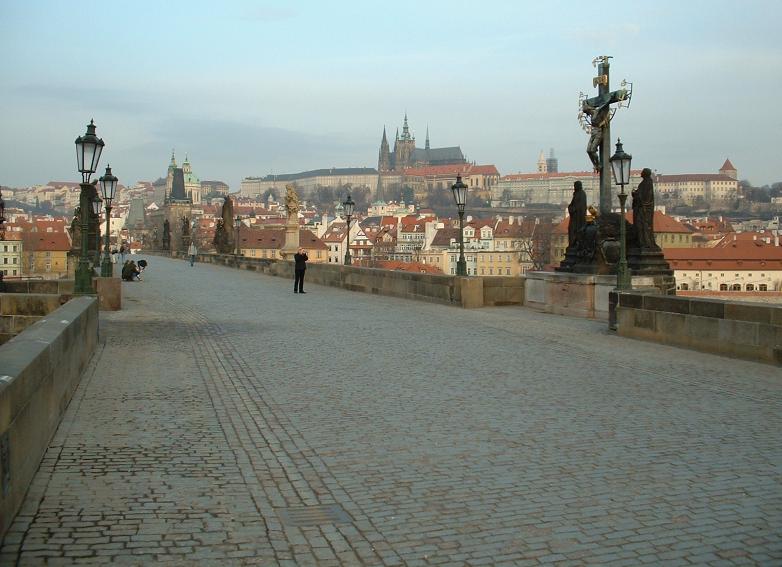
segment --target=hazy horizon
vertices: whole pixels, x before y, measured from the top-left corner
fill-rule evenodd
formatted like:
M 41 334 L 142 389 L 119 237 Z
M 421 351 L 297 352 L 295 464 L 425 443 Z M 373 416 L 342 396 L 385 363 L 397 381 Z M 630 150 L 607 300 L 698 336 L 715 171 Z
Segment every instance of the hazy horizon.
M 432 147 L 459 145 L 470 161 L 495 164 L 502 174 L 535 170 L 538 153 L 554 147 L 562 171 L 590 169 L 584 149 L 588 138 L 577 123 L 579 91 L 594 95 L 592 58 L 612 54 L 612 89 L 624 78 L 635 85 L 631 107 L 617 112 L 612 125 L 613 142 L 620 136 L 636 167 L 650 167 L 662 173 L 714 173 L 728 157 L 742 178 L 760 185 L 782 180 L 775 137 L 782 127 L 776 94 L 782 85 L 782 54 L 773 27 L 782 12 L 779 2 L 664 2 L 608 6 L 599 14 L 577 2 L 397 2 L 393 9 L 356 2 L 176 2 L 120 1 L 78 9 L 75 4 L 33 0 L 0 6 L 0 44 L 4 51 L 5 100 L 0 117 L 5 136 L 0 149 L 0 184 L 18 187 L 57 181 L 78 181 L 73 143 L 93 117 L 106 144 L 100 171 L 109 163 L 123 185 L 164 177 L 173 147 L 179 164 L 188 153 L 195 174 L 202 180 L 224 180 L 236 192 L 241 178 L 333 167 L 375 167 L 384 124 L 391 142 L 406 113 L 421 148 L 428 125 Z

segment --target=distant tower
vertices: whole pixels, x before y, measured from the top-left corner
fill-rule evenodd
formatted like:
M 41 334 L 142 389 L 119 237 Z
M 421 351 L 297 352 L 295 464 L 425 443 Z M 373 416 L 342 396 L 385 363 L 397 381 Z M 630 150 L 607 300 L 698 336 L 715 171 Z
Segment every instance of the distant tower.
M 184 176 L 185 192 L 194 204 L 201 204 L 201 187 L 200 180 L 193 174 L 192 167 L 186 154 L 185 160 L 182 165 L 183 174 Z
M 538 173 L 546 173 L 547 171 L 547 163 L 544 154 L 543 150 L 541 150 L 539 154 L 538 160 L 537 163 L 537 169 Z
M 166 195 L 170 195 L 172 190 L 173 182 L 174 171 L 177 167 L 175 156 L 175 152 L 172 148 L 171 160 L 167 170 L 166 187 Z
M 425 150 L 430 150 L 430 143 L 428 126 L 427 124 L 426 133 L 425 146 Z
M 722 167 L 720 168 L 719 173 L 730 177 L 735 180 L 737 180 L 737 170 L 730 161 L 727 157 Z
M 387 139 L 385 126 L 384 126 L 380 149 L 379 151 L 378 168 L 378 172 L 386 172 L 392 169 L 391 159 L 391 155 Z
M 400 170 L 413 165 L 412 159 L 415 148 L 415 138 L 411 134 L 409 130 L 407 114 L 405 112 L 402 134 L 395 146 L 395 169 Z
M 546 160 L 546 167 L 548 173 L 558 173 L 558 160 L 555 156 L 553 148 L 550 148 L 549 156 Z

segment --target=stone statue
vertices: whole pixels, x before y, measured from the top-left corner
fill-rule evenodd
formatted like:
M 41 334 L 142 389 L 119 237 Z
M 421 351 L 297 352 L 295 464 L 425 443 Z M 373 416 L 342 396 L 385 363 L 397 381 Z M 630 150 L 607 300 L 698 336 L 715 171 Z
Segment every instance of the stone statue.
M 188 218 L 183 216 L 181 219 L 181 226 L 182 224 L 181 231 L 183 236 L 189 236 L 190 232 L 190 223 Z
M 171 236 L 170 229 L 170 224 L 168 219 L 165 219 L 163 225 L 162 246 L 163 250 L 170 250 L 170 240 Z
M 290 184 L 286 185 L 285 207 L 287 211 L 289 219 L 293 216 L 296 216 L 300 208 L 300 202 L 297 194 L 296 194 L 294 186 Z
M 232 200 L 230 196 L 226 195 L 224 199 L 224 202 L 222 207 L 221 216 L 223 223 L 223 227 L 226 231 L 230 231 L 233 227 L 234 217 L 233 210 L 233 204 Z
M 632 198 L 633 222 L 639 247 L 642 249 L 650 249 L 654 250 L 658 249 L 655 241 L 653 221 L 654 217 L 654 196 L 653 181 L 651 177 L 651 170 L 648 168 L 644 168 L 641 174 L 642 180 L 636 189 L 631 192 Z
M 586 193 L 583 189 L 581 181 L 575 181 L 573 195 L 571 202 L 568 206 L 569 219 L 568 230 L 568 246 L 574 246 L 580 234 L 583 230 L 586 223 L 587 201 Z

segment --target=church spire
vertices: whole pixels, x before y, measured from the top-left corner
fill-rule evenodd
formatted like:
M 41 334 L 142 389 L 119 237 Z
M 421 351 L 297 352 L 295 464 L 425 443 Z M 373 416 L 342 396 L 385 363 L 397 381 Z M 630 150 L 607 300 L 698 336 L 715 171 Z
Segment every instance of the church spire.
M 429 136 L 428 123 L 426 129 L 425 149 L 428 150 L 430 149 L 430 141 Z
M 172 167 L 176 167 L 175 153 L 175 149 L 173 147 L 172 149 L 170 165 Z
M 403 127 L 402 138 L 404 140 L 410 140 L 411 136 L 409 130 L 407 113 L 405 112 Z

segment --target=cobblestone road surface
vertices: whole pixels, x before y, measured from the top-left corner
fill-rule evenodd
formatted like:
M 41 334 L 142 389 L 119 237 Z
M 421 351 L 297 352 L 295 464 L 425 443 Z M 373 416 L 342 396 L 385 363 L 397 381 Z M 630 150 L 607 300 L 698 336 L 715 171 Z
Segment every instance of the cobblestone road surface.
M 124 311 L 101 314 L 101 343 L 0 552 L 1 565 L 131 564 L 216 565 L 782 565 L 782 444 L 780 438 L 782 375 L 778 368 L 620 338 L 607 333 L 603 323 L 542 314 L 520 308 L 466 310 L 309 285 L 306 296 L 292 294 L 292 282 L 226 268 L 153 258 L 144 282 L 123 284 Z

